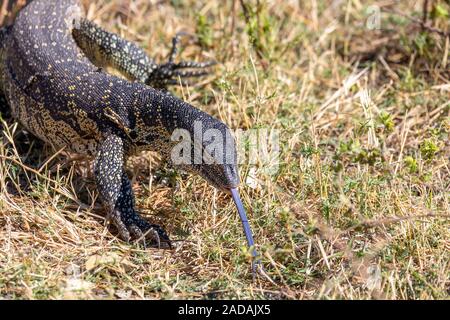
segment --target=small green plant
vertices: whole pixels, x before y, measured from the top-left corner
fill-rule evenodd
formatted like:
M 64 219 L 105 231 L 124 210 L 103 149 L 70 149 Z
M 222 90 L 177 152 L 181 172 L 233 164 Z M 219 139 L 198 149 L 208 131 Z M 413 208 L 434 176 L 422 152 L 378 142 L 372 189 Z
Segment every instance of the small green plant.
M 268 13 L 264 2 L 257 2 L 257 6 L 251 6 L 242 2 L 243 12 L 244 17 L 246 21 L 246 31 L 250 39 L 251 44 L 261 58 L 262 56 L 268 57 L 270 49 L 274 46 L 274 42 L 275 38 L 273 36 L 274 21 Z
M 200 44 L 205 47 L 211 47 L 213 44 L 213 31 L 211 26 L 207 19 L 207 17 L 203 15 L 199 14 L 197 17 L 196 33 L 198 37 Z
M 410 173 L 416 173 L 418 170 L 418 166 L 417 161 L 414 157 L 410 156 L 406 156 L 408 157 L 405 157 L 404 162 L 405 165 L 408 169 Z
M 447 8 L 442 4 L 439 3 L 435 5 L 431 13 L 431 16 L 435 19 L 448 19 L 449 17 L 449 12 Z M 450 2 L 447 1 L 449 4 L 450 6 Z
M 426 53 L 427 47 L 429 44 L 429 40 L 428 33 L 419 33 L 414 39 L 414 44 L 416 48 L 418 51 L 419 55 L 423 56 Z
M 440 151 L 439 147 L 434 139 L 427 139 L 423 141 L 423 142 L 420 146 L 420 151 L 423 158 L 427 160 L 432 160 L 436 154 L 437 153 Z
M 381 111 L 379 115 L 378 116 L 378 123 L 380 123 L 383 127 L 385 130 L 385 131 L 389 133 L 393 131 L 395 125 L 391 114 L 385 111 Z

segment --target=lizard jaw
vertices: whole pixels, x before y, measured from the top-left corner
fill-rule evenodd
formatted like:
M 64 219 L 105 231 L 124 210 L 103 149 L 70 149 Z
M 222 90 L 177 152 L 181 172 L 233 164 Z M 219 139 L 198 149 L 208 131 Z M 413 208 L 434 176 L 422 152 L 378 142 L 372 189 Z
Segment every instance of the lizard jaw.
M 218 189 L 226 193 L 231 194 L 231 189 L 234 189 L 238 187 L 239 183 L 239 178 L 232 177 L 231 179 L 226 179 L 222 180 L 220 176 L 216 174 L 212 173 L 207 170 L 201 170 L 199 174 L 213 186 Z

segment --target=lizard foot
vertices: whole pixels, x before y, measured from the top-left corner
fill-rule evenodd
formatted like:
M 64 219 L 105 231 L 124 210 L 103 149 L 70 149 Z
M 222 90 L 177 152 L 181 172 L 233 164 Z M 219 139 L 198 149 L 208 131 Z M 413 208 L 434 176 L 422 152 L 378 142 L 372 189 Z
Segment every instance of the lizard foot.
M 198 77 L 204 76 L 210 74 L 209 68 L 217 63 L 214 61 L 199 62 L 191 61 L 181 61 L 175 64 L 174 59 L 178 52 L 178 47 L 181 36 L 188 36 L 190 35 L 184 32 L 179 32 L 172 40 L 172 48 L 167 63 L 159 64 L 156 69 L 152 71 L 145 83 L 156 88 L 164 88 L 169 85 L 176 85 L 181 83 L 183 85 L 189 85 L 190 83 L 184 80 L 185 78 Z M 181 70 L 183 69 L 199 69 L 197 70 Z
M 128 242 L 132 239 L 134 239 L 138 242 L 142 242 L 145 249 L 147 246 L 147 240 L 150 240 L 151 244 L 159 248 L 163 248 L 166 244 L 170 250 L 172 247 L 170 239 L 165 230 L 159 225 L 149 223 L 143 219 L 136 213 L 130 217 L 124 219 L 122 214 L 117 210 L 113 210 L 107 217 L 107 221 L 115 225 L 122 239 Z

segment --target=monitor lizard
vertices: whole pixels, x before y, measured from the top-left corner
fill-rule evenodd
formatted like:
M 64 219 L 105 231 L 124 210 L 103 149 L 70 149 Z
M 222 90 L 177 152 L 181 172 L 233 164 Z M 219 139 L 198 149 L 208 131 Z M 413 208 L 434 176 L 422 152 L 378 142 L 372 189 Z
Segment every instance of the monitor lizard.
M 225 137 L 231 137 L 230 130 L 224 123 L 178 98 L 162 89 L 187 77 L 204 75 L 211 63 L 183 62 L 175 63 L 173 59 L 176 53 L 178 37 L 174 38 L 172 51 L 168 61 L 158 65 L 137 45 L 103 29 L 85 18 L 79 0 L 34 0 L 21 10 L 13 24 L 0 30 L 0 91 L 5 95 L 13 116 L 29 131 L 41 139 L 57 148 L 65 147 L 71 151 L 91 156 L 94 161 L 94 173 L 97 189 L 107 209 L 107 217 L 117 228 L 121 237 L 125 240 L 146 237 L 154 243 L 166 242 L 170 244 L 170 239 L 162 227 L 151 223 L 141 217 L 136 210 L 134 196 L 124 165 L 128 157 L 142 150 L 153 150 L 168 158 L 176 142 L 170 138 L 175 129 L 183 129 L 194 136 L 194 123 L 198 121 L 202 123 L 201 132 L 205 133 L 207 129 L 216 129 Z M 239 184 L 234 138 L 224 144 L 222 156 L 210 155 L 203 140 L 198 147 L 202 150 L 200 161 L 177 165 L 183 169 L 200 175 L 216 188 L 228 192 Z M 113 66 L 125 74 L 128 79 L 115 76 L 104 71 L 104 66 Z M 185 68 L 199 68 L 190 71 Z

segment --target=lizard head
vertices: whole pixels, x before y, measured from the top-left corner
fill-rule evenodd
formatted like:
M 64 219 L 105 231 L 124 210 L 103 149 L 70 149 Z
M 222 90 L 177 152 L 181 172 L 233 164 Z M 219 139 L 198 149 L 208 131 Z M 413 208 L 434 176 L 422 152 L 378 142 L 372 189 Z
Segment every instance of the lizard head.
M 239 181 L 239 173 L 238 175 L 235 141 L 229 128 L 223 123 L 218 120 L 208 116 L 194 121 L 193 127 L 187 130 L 181 129 L 176 129 L 172 135 L 172 140 L 176 142 L 172 147 L 170 160 L 174 166 L 199 175 L 209 182 L 213 186 L 228 193 L 230 189 L 238 187 Z
M 213 186 L 220 190 L 230 193 L 231 188 L 236 188 L 239 184 L 239 177 L 237 165 L 237 156 L 235 140 L 229 128 L 221 121 L 169 94 L 157 94 L 152 94 L 137 117 L 137 122 L 141 123 L 139 132 L 137 136 L 136 145 L 159 152 L 170 161 L 173 166 L 192 173 L 198 174 Z

